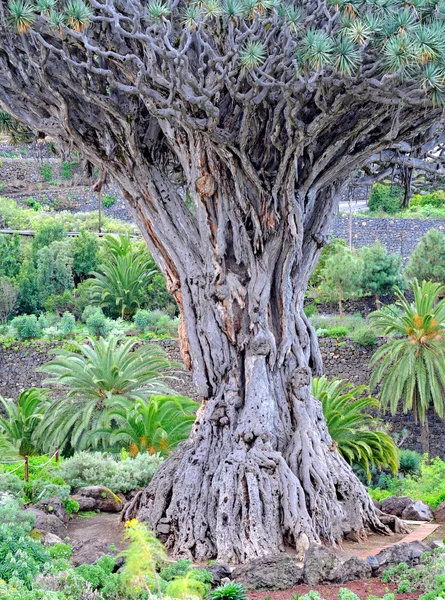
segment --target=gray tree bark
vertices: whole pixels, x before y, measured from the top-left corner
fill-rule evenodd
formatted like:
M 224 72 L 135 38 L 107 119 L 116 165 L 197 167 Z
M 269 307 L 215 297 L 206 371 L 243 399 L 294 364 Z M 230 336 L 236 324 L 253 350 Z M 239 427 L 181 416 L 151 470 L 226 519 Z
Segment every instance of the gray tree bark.
M 169 276 L 171 288 L 182 310 L 181 347 L 186 364 L 192 368 L 204 401 L 191 440 L 165 462 L 146 491 L 140 493 L 125 509 L 123 518 L 147 519 L 155 529 L 171 526 L 165 543 L 175 554 L 201 560 L 213 557 L 238 562 L 284 550 L 286 545 L 304 549 L 307 541 L 324 540 L 334 543 L 349 535 L 354 539 L 363 538 L 369 530 L 387 533 L 387 528 L 379 522 L 368 494 L 339 453 L 328 433 L 320 404 L 311 394 L 311 376 L 321 372 L 321 360 L 315 334 L 303 310 L 303 298 L 309 277 L 328 232 L 330 216 L 334 212 L 341 188 L 331 184 L 321 194 L 309 189 L 302 195 L 294 187 L 295 172 L 290 167 L 284 191 L 276 197 L 276 210 L 264 208 L 261 224 L 243 214 L 233 197 L 245 198 L 247 206 L 262 206 L 262 200 L 238 161 L 228 155 L 221 158 L 198 140 L 191 155 L 197 173 L 194 200 L 204 261 L 175 261 L 177 273 Z M 136 213 L 142 226 L 147 201 L 136 202 Z

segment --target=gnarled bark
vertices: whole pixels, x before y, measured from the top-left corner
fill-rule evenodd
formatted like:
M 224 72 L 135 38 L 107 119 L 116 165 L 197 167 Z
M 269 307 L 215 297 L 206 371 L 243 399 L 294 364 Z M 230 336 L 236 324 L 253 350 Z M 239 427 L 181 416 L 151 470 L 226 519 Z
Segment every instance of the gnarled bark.
M 336 543 L 348 534 L 355 539 L 363 538 L 369 528 L 386 534 L 388 530 L 377 518 L 370 498 L 339 453 L 328 433 L 320 404 L 310 393 L 312 372 L 320 374 L 321 361 L 315 335 L 303 311 L 303 297 L 310 274 L 328 230 L 329 215 L 334 211 L 339 189 L 333 185 L 324 189 L 322 199 L 310 188 L 301 197 L 293 186 L 294 173 L 290 164 L 287 185 L 277 199 L 277 211 L 264 209 L 262 225 L 249 220 L 233 202 L 237 187 L 245 193 L 246 205 L 261 206 L 262 200 L 241 167 L 231 168 L 233 157 L 220 158 L 198 141 L 191 160 L 197 173 L 195 196 L 200 234 L 208 260 L 178 269 L 179 285 L 176 293 L 187 328 L 182 346 L 186 361 L 192 366 L 203 400 L 192 439 L 163 465 L 149 486 L 126 507 L 123 518 L 137 517 L 164 531 L 171 526 L 165 542 L 174 553 L 198 559 L 216 557 L 237 562 L 284 550 L 287 544 L 303 552 L 308 542 L 321 539 Z M 304 205 L 318 206 L 308 214 L 304 228 Z

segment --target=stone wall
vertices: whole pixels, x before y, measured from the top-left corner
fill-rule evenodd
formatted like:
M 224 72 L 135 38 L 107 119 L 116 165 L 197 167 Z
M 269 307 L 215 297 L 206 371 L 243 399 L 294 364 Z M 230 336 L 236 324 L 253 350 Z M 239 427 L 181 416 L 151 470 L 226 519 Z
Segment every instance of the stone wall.
M 352 231 L 353 247 L 358 248 L 371 244 L 378 240 L 387 247 L 388 251 L 400 254 L 406 262 L 422 235 L 430 229 L 434 228 L 445 231 L 445 220 L 435 219 L 414 219 L 368 218 L 352 218 Z M 331 231 L 331 237 L 349 240 L 349 216 L 337 216 L 334 221 Z
M 33 386 L 40 387 L 46 375 L 35 370 L 51 358 L 50 350 L 55 347 L 60 346 L 60 342 L 51 344 L 36 341 L 31 343 L 23 344 L 15 343 L 7 348 L 0 347 L 0 396 L 16 398 L 20 391 Z M 330 378 L 336 377 L 348 379 L 356 384 L 367 384 L 370 377 L 369 362 L 375 348 L 362 348 L 349 341 L 339 343 L 335 340 L 330 338 L 321 338 L 320 345 L 326 375 Z M 399 432 L 405 429 L 410 433 L 404 446 L 421 452 L 420 435 L 420 427 L 414 424 L 412 416 L 400 414 L 393 417 L 387 415 L 383 417 L 391 424 L 392 431 Z M 445 456 L 445 422 L 431 413 L 430 422 L 431 454 L 441 456 Z M 182 394 L 198 399 L 191 377 L 184 369 L 175 373 L 175 378 L 169 382 L 172 388 Z M 176 342 L 171 340 L 163 340 L 158 344 L 162 346 L 171 360 L 181 363 L 179 350 Z

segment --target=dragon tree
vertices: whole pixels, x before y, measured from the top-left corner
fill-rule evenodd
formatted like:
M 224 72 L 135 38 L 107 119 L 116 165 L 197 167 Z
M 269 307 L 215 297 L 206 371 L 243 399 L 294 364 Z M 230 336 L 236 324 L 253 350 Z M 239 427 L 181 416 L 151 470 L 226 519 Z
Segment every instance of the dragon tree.
M 311 377 L 322 369 L 316 336 L 302 309 L 308 278 L 326 241 L 337 203 L 354 172 L 379 153 L 409 148 L 419 136 L 425 144 L 440 127 L 445 86 L 445 1 L 441 0 L 303 0 L 282 4 L 277 0 L 77 0 L 1 0 L 0 5 L 0 108 L 32 129 L 45 132 L 74 148 L 120 184 L 132 214 L 181 309 L 180 342 L 182 355 L 193 376 L 202 401 L 193 435 L 163 465 L 148 488 L 139 494 L 125 511 L 167 532 L 166 544 L 175 553 L 198 559 L 217 557 L 238 562 L 295 546 L 300 554 L 311 541 L 339 542 L 345 535 L 358 540 L 371 530 L 386 533 L 365 490 L 331 442 L 319 402 L 311 395 Z

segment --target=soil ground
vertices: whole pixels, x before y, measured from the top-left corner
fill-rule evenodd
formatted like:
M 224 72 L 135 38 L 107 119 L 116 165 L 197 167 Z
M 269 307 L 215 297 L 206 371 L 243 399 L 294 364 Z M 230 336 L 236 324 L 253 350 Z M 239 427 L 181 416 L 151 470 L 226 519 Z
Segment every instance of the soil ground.
M 103 554 L 112 551 L 120 551 L 126 548 L 127 544 L 122 541 L 123 527 L 119 514 L 98 513 L 75 516 L 68 525 L 68 535 L 74 550 L 73 559 L 74 564 L 80 564 L 87 561 L 92 563 Z M 383 584 L 377 579 L 371 579 L 349 582 L 342 585 L 333 585 L 315 586 L 301 585 L 288 590 L 272 592 L 252 592 L 248 594 L 249 600 L 289 600 L 296 595 L 302 595 L 311 590 L 317 590 L 325 600 L 336 600 L 339 588 L 347 588 L 357 594 L 361 600 L 368 600 L 369 596 L 383 597 L 385 593 L 394 591 L 393 587 Z M 368 549 L 372 555 L 377 548 L 400 542 L 405 535 L 385 536 L 371 535 L 365 543 L 358 543 L 345 541 L 340 549 L 336 547 L 335 551 L 343 561 L 354 556 L 362 556 Z M 428 536 L 428 541 L 443 539 L 445 535 L 445 523 Z M 395 594 L 395 600 L 418 600 L 419 592 L 404 594 Z M 415 532 L 416 526 L 411 524 L 411 529 Z
M 73 563 L 77 565 L 83 562 L 93 562 L 103 555 L 112 551 L 113 553 L 118 552 L 126 548 L 128 544 L 122 541 L 124 527 L 119 514 L 111 513 L 101 513 L 95 514 L 85 513 L 85 515 L 80 514 L 71 519 L 68 525 L 68 532 L 69 542 L 73 549 Z
M 277 592 L 252 592 L 248 594 L 250 600 L 265 600 L 266 597 L 272 600 L 289 600 L 295 595 L 303 595 L 311 590 L 315 590 L 319 592 L 321 596 L 327 600 L 337 600 L 337 596 L 339 589 L 346 588 L 358 595 L 361 600 L 368 600 L 369 596 L 375 595 L 379 598 L 383 597 L 385 593 L 394 591 L 394 588 L 381 583 L 378 579 L 372 579 L 370 580 L 363 580 L 351 582 L 341 585 L 333 585 L 315 586 L 301 585 L 291 589 Z M 418 600 L 419 596 L 419 592 L 413 593 L 395 594 L 395 600 Z

